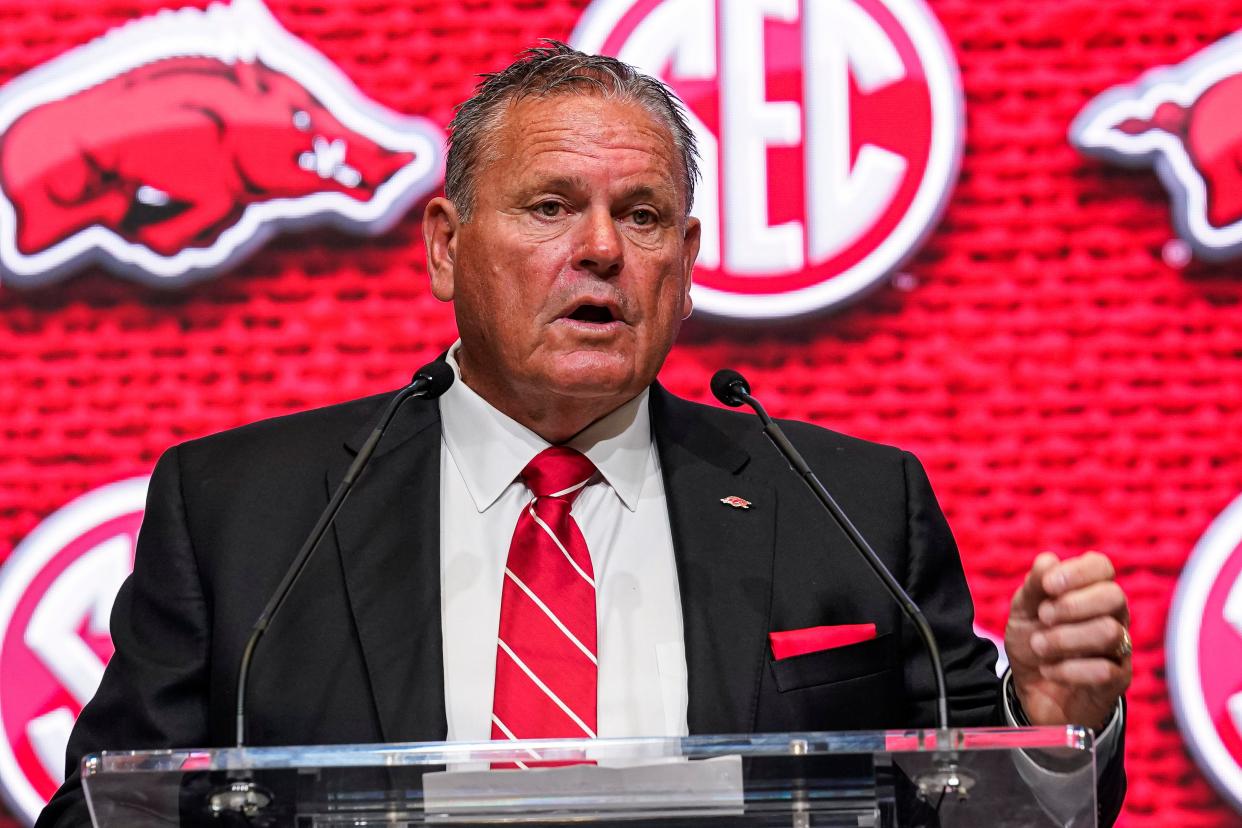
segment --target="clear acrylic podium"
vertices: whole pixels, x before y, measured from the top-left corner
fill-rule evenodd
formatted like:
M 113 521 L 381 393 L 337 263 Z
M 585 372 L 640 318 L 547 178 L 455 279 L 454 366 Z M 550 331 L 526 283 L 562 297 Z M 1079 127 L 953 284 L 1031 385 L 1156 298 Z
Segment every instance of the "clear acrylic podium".
M 644 739 L 550 740 L 522 742 L 430 743 L 101 753 L 84 759 L 82 780 L 97 828 L 146 828 L 150 826 L 291 826 L 295 828 L 499 824 L 657 826 L 963 826 L 1096 826 L 1094 746 L 1088 730 L 1060 727 L 775 734 Z

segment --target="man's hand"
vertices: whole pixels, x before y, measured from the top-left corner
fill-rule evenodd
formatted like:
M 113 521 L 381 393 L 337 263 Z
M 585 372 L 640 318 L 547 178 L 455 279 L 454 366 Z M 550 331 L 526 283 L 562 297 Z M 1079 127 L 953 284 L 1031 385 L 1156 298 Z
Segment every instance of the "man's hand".
M 1132 674 L 1128 635 L 1129 611 L 1124 591 L 1114 581 L 1114 569 L 1108 558 L 1094 551 L 1062 562 L 1050 552 L 1039 554 L 1022 586 L 1014 594 L 1004 639 L 1017 695 L 1030 722 L 1035 725 L 1078 724 L 1100 731 L 1108 724 L 1118 699 L 1130 684 Z

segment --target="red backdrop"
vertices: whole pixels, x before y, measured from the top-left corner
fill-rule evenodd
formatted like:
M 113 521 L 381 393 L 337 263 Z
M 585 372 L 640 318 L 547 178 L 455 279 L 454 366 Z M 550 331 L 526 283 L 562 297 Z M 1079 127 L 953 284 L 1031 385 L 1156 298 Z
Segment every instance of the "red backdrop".
M 969 122 L 962 174 L 943 220 L 902 277 L 842 311 L 793 324 L 739 326 L 692 318 L 661 377 L 678 394 L 705 401 L 707 377 L 723 364 L 746 371 L 774 412 L 909 448 L 924 460 L 960 543 L 983 625 L 1001 630 L 1011 593 L 1036 551 L 1101 549 L 1112 555 L 1133 604 L 1135 653 L 1127 749 L 1130 782 L 1126 826 L 1238 824 L 1187 756 L 1166 695 L 1163 634 L 1172 591 L 1186 556 L 1207 525 L 1242 488 L 1242 263 L 1169 267 L 1160 253 L 1172 236 L 1167 198 L 1152 172 L 1120 170 L 1081 156 L 1065 141 L 1068 123 L 1091 97 L 1154 66 L 1177 62 L 1242 26 L 1242 4 L 1215 0 L 931 0 L 961 66 Z M 456 337 L 451 311 L 428 293 L 417 207 L 390 234 L 372 241 L 325 233 L 279 238 L 233 272 L 194 287 L 163 292 L 94 272 L 35 291 L 0 290 L 0 559 L 42 519 L 82 491 L 150 468 L 161 451 L 176 442 L 253 420 L 395 387 Z M 585 0 L 270 0 L 268 6 L 286 27 L 335 61 L 366 94 L 395 109 L 445 124 L 479 72 L 498 68 L 539 36 L 568 37 Z M 121 23 L 172 4 L 156 0 L 3 0 L 0 4 L 0 80 L 7 80 Z

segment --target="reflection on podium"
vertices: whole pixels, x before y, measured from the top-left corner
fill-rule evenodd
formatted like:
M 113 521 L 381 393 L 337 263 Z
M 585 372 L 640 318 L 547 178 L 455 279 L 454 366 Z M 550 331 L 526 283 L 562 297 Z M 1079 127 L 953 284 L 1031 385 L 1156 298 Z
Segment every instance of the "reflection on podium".
M 777 734 L 659 738 L 245 748 L 211 750 L 105 753 L 84 759 L 83 780 L 96 828 L 146 828 L 150 826 L 391 826 L 495 824 L 669 826 L 959 826 L 1067 826 L 1085 828 L 1096 825 L 1094 750 L 1090 733 L 1078 728 L 996 728 L 912 731 Z M 544 764 L 527 770 L 492 770 L 519 761 Z

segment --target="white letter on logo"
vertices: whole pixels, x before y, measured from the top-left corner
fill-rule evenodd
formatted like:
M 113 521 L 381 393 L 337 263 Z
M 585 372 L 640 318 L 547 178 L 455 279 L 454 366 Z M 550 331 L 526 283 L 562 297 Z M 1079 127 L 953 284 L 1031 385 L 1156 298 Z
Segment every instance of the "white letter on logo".
M 809 256 L 813 263 L 822 262 L 851 244 L 879 217 L 898 189 L 908 163 L 901 156 L 870 144 L 861 146 L 853 173 L 851 167 L 849 86 L 851 69 L 861 91 L 870 92 L 904 78 L 905 71 L 898 53 L 880 25 L 851 0 L 808 0 L 803 28 L 805 98 L 808 138 L 806 143 Z
M 722 49 L 720 73 L 724 183 L 726 198 L 724 251 L 726 268 L 737 273 L 767 273 L 796 271 L 804 265 L 802 223 L 792 221 L 772 227 L 768 218 L 768 172 L 766 155 L 768 146 L 797 146 L 801 138 L 801 117 L 798 105 L 788 101 L 769 102 L 765 97 L 766 63 L 764 49 L 764 20 L 769 17 L 786 22 L 798 21 L 798 0 L 720 0 Z
M 107 634 L 109 615 L 118 590 L 131 569 L 132 541 L 128 535 L 119 535 L 97 545 L 77 559 L 56 578 L 34 611 L 24 635 L 24 643 L 82 706 L 95 694 L 105 667 L 77 632 L 82 620 L 89 615 L 89 630 L 95 634 Z M 63 707 L 32 720 L 27 727 L 27 734 L 37 755 L 51 776 L 63 782 L 64 755 L 73 721 L 72 713 Z
M 682 80 L 711 80 L 717 75 L 714 0 L 668 0 L 650 13 L 635 29 L 616 57 L 657 78 L 668 66 L 670 75 Z M 718 143 L 715 136 L 687 106 L 686 121 L 694 133 L 699 155 L 701 175 L 691 212 L 700 219 L 700 247 L 697 264 L 708 269 L 718 268 L 720 258 Z

